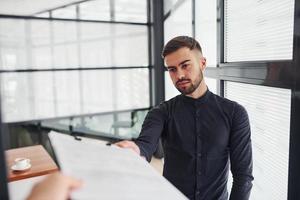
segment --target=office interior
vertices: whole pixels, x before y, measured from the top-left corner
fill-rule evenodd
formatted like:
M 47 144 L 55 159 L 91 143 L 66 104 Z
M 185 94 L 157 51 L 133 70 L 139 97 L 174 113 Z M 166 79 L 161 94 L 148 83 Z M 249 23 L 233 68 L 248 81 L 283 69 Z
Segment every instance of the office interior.
M 209 90 L 216 94 L 238 102 L 247 109 L 250 121 L 253 150 L 253 169 L 254 179 L 251 199 L 293 200 L 300 199 L 300 122 L 300 1 L 292 0 L 246 0 L 242 1 L 234 0 L 83 0 L 47 0 L 37 1 L 1 0 L 0 5 L 0 53 L 1 127 L 0 180 L 1 194 L 0 199 L 8 199 L 5 155 L 5 151 L 14 148 L 42 144 L 51 156 L 55 159 L 47 134 L 52 130 L 77 136 L 84 136 L 113 142 L 125 139 L 133 140 L 138 137 L 145 116 L 152 107 L 179 94 L 172 84 L 161 57 L 162 48 L 167 41 L 178 35 L 187 35 L 196 38 L 202 46 L 203 54 L 207 59 L 207 67 L 204 74 Z M 156 158 L 163 159 L 163 153 L 160 145 L 155 154 Z M 227 186 L 230 190 L 230 179 Z

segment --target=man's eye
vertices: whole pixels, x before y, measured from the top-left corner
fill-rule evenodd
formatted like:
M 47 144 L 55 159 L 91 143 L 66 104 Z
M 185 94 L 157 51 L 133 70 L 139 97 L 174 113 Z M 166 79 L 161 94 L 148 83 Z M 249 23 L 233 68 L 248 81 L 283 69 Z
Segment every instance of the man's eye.
M 175 72 L 177 70 L 173 68 L 168 68 L 168 71 L 171 72 Z
M 182 68 L 187 68 L 188 66 L 188 64 L 184 64 L 183 63 Z

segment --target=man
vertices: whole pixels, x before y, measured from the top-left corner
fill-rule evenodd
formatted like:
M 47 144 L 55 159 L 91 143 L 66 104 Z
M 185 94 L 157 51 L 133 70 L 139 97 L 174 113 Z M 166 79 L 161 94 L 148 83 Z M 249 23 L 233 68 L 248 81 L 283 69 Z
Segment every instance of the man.
M 246 110 L 242 106 L 237 103 L 218 96 L 214 94 L 207 89 L 203 75 L 206 65 L 206 59 L 203 57 L 201 48 L 198 42 L 191 37 L 183 36 L 179 36 L 174 38 L 165 45 L 162 54 L 166 67 L 175 86 L 182 94 L 175 97 L 168 101 L 162 103 L 150 111 L 145 119 L 140 135 L 135 142 L 129 141 L 122 141 L 116 144 L 124 148 L 130 148 L 140 155 L 145 157 L 149 161 L 157 146 L 159 138 L 161 137 L 165 156 L 164 161 L 164 168 L 163 175 L 182 192 L 190 199 L 221 200 L 228 199 L 227 184 L 229 164 L 233 175 L 233 185 L 231 190 L 230 199 L 235 200 L 240 200 L 249 199 L 250 192 L 253 178 L 252 173 L 252 154 L 249 122 Z

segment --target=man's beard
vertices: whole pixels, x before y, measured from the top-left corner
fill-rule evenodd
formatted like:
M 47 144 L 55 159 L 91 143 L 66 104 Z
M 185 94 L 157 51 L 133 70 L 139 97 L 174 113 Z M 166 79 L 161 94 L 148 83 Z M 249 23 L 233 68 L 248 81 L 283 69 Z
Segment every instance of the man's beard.
M 203 79 L 203 74 L 201 70 L 199 74 L 199 75 L 195 81 L 195 83 L 192 83 L 190 79 L 186 79 L 184 78 L 177 81 L 175 85 L 176 89 L 181 93 L 185 95 L 188 95 L 192 93 L 198 88 L 201 83 Z M 189 81 L 190 86 L 182 88 L 179 88 L 181 87 L 176 85 L 181 82 L 183 81 Z

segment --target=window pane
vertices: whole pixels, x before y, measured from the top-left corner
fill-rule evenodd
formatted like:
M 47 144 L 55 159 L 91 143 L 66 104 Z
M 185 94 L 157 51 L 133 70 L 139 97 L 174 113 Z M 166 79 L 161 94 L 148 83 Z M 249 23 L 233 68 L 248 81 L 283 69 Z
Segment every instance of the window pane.
M 120 70 L 104 70 L 72 71 L 68 71 L 21 73 L 1 73 L 1 89 L 3 122 L 14 122 L 28 120 L 67 116 L 103 112 L 131 109 L 149 107 L 149 86 L 148 69 L 124 69 Z
M 114 8 L 115 20 L 117 21 L 136 22 L 142 22 L 146 23 L 147 21 L 147 1 L 145 0 L 115 0 L 114 4 Z
M 69 6 L 62 8 L 56 9 L 52 11 L 52 17 L 55 18 L 61 18 L 72 19 L 76 19 L 77 17 L 76 10 L 76 6 L 74 5 L 70 6 Z
M 238 83 L 230 82 L 225 82 L 225 97 L 238 102 L 247 109 L 249 116 L 252 134 L 253 160 L 254 183 L 250 198 L 253 200 L 267 199 L 278 200 L 287 199 L 288 172 L 289 152 L 290 119 L 291 105 L 291 90 Z
M 174 7 L 182 2 L 182 0 L 164 0 L 164 14 L 165 14 L 172 10 L 173 8 L 174 10 Z
M 113 66 L 148 66 L 148 53 L 147 26 L 137 26 L 119 25 L 114 27 L 116 28 L 112 31 L 112 43 L 111 45 L 114 51 L 113 52 L 114 54 L 112 59 L 113 63 Z
M 217 15 L 216 2 L 218 1 L 202 0 L 198 0 L 194 2 L 196 6 L 195 12 L 195 16 L 196 30 L 195 36 L 202 48 L 203 54 L 207 59 L 207 67 L 216 67 L 217 59 L 216 52 L 217 54 Z
M 27 54 L 29 52 L 27 52 L 23 50 L 27 48 L 27 44 L 28 38 L 26 41 L 25 33 L 29 30 L 25 30 L 25 22 L 22 20 L 17 20 L 13 21 L 5 19 L 1 19 L 0 22 L 0 54 L 1 52 L 0 61 L 0 69 L 15 69 L 17 65 L 23 68 L 27 66 L 23 64 L 29 62 Z
M 140 108 L 149 107 L 149 86 L 148 69 L 124 69 L 122 70 L 107 70 L 89 71 L 85 71 L 82 75 L 83 101 L 83 109 L 85 113 L 93 113 L 97 110 L 97 112 L 116 110 L 120 110 Z
M 169 72 L 165 72 L 165 100 L 168 100 L 180 94 L 180 93 L 176 88 L 173 83 L 170 77 Z
M 33 15 L 37 17 L 49 18 L 50 16 L 49 12 L 44 12 L 39 14 Z
M 206 76 L 205 81 L 205 82 L 209 90 L 215 94 L 219 94 L 219 92 L 217 90 L 217 80 L 212 78 L 207 78 Z
M 58 21 L 52 20 L 33 20 L 11 19 L 0 19 L 0 69 L 24 69 L 33 68 L 37 69 L 48 68 L 109 67 L 148 66 L 148 41 L 147 26 L 85 22 Z
M 266 1 L 248 0 L 244 1 L 234 0 L 226 0 L 225 3 L 224 46 L 225 44 L 224 54 L 226 62 L 245 61 L 272 60 L 288 60 L 292 59 L 293 53 L 293 37 L 294 15 L 294 0 L 280 0 Z
M 50 128 L 58 130 L 63 132 L 65 131 L 69 131 L 69 125 L 73 125 L 73 129 L 74 131 L 91 135 L 102 136 L 110 138 L 125 139 L 129 139 L 136 138 L 139 136 L 142 125 L 148 110 L 133 110 L 135 111 L 117 113 L 101 114 L 92 116 L 84 117 L 78 117 L 72 118 L 72 120 L 68 119 L 64 119 L 56 120 L 58 119 L 46 120 L 42 121 L 42 127 Z
M 164 22 L 164 42 L 166 43 L 171 39 L 177 36 L 182 35 L 192 36 L 192 1 L 190 0 L 186 0 L 176 9 L 171 14 Z
M 109 0 L 100 0 L 102 1 L 97 0 L 93 0 L 91 1 L 86 1 L 82 3 L 79 4 L 80 8 L 80 19 L 93 20 L 104 20 L 109 21 L 110 19 L 110 5 Z
M 22 1 L 16 0 L 1 0 L 0 3 L 0 13 L 4 15 L 17 15 L 28 16 L 32 16 L 44 11 L 48 10 L 52 8 L 57 8 L 73 2 L 75 1 L 73 0 L 69 0 L 49 1 L 36 1 L 24 0 L 26 1 L 20 0 Z

